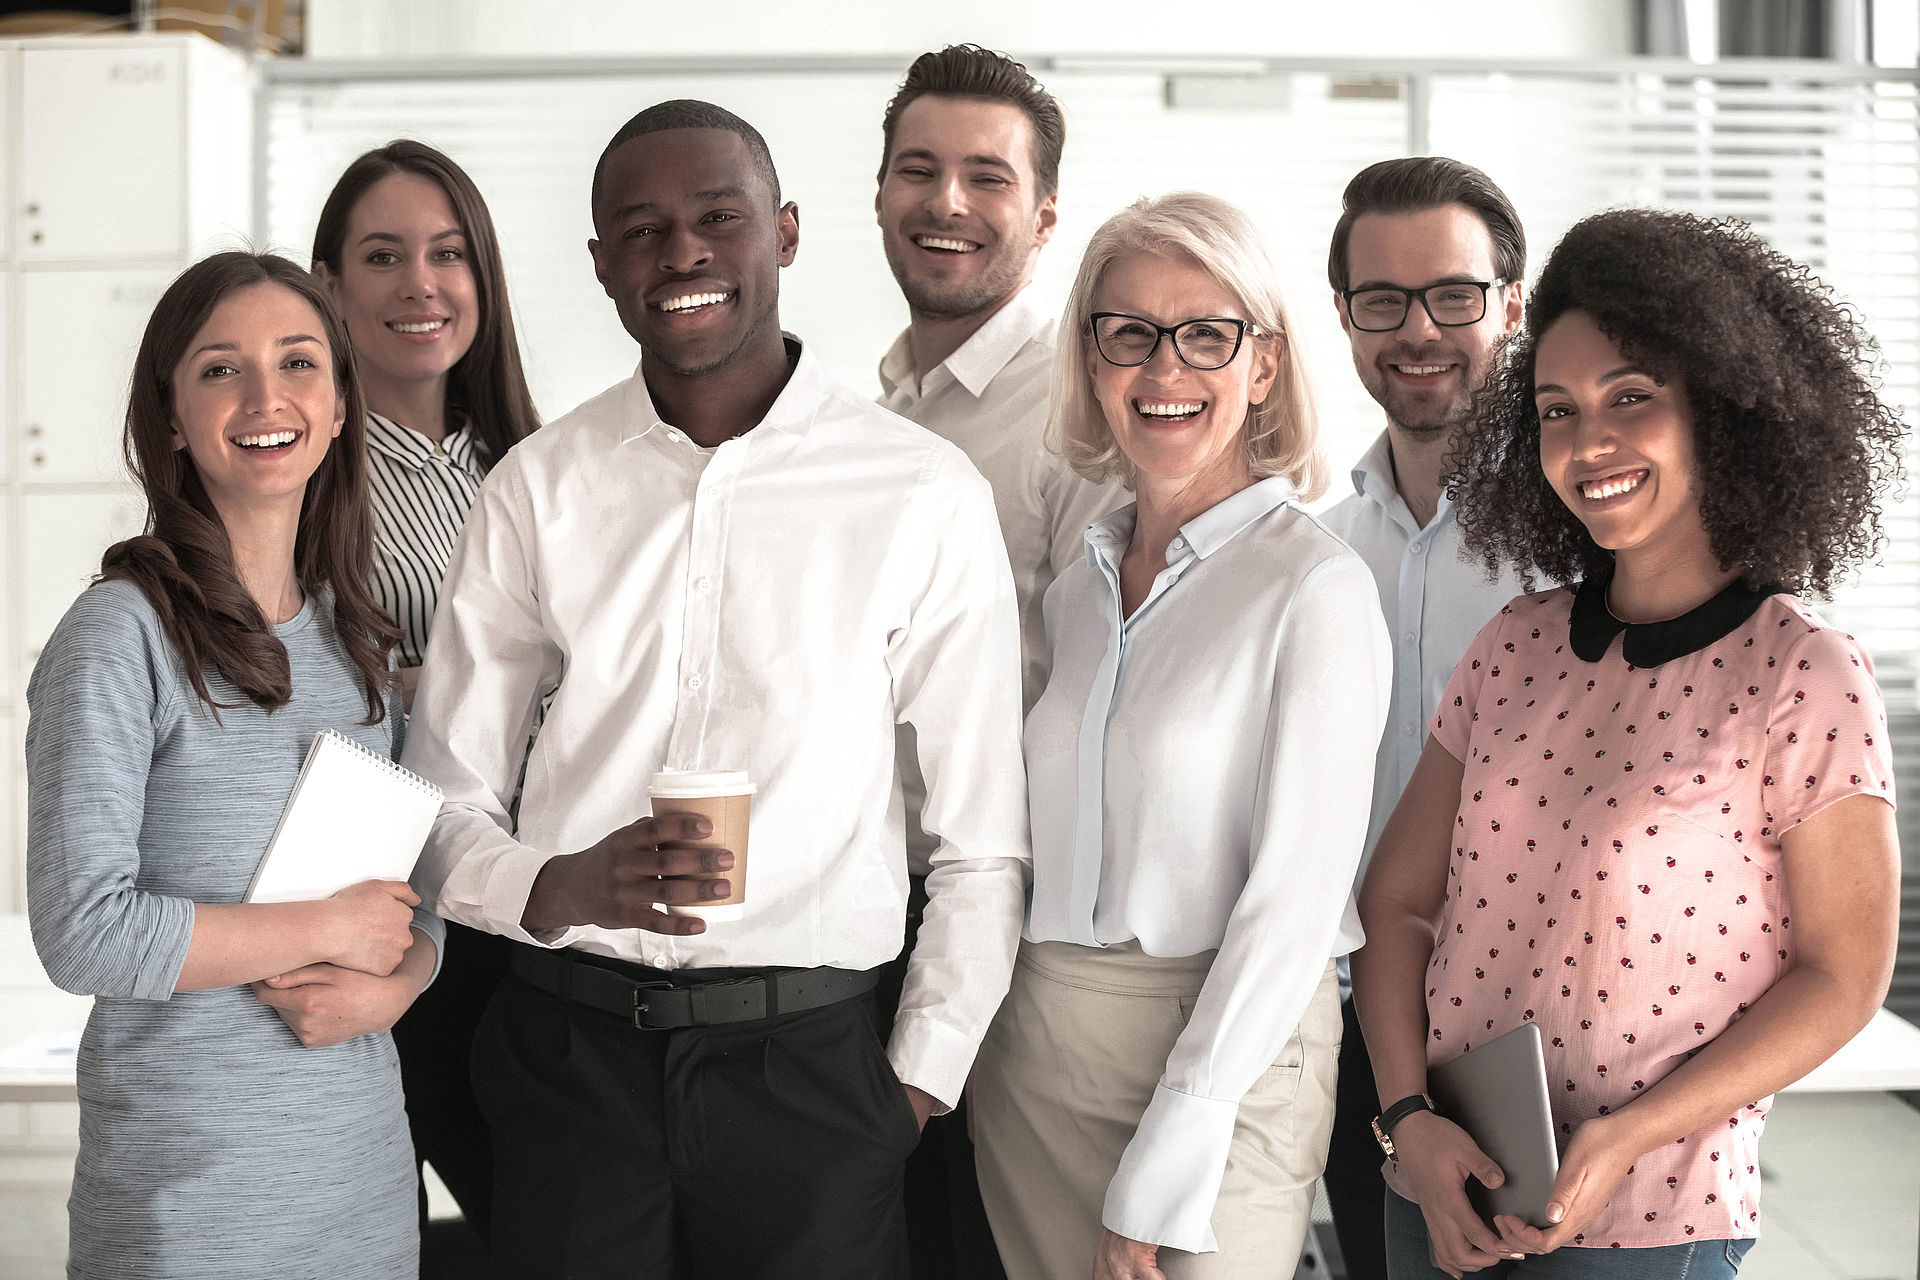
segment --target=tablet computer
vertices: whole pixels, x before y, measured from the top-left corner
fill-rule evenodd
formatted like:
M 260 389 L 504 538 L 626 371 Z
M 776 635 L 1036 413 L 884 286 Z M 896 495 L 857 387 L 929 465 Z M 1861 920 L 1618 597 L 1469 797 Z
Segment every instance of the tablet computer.
M 1429 1092 L 1442 1114 L 1465 1130 L 1506 1175 L 1502 1186 L 1489 1189 L 1472 1177 L 1465 1183 L 1469 1199 L 1488 1225 L 1495 1214 L 1514 1215 L 1541 1229 L 1550 1226 L 1543 1213 L 1558 1172 L 1558 1155 L 1545 1070 L 1542 1038 L 1538 1025 L 1529 1022 L 1446 1063 L 1428 1069 Z

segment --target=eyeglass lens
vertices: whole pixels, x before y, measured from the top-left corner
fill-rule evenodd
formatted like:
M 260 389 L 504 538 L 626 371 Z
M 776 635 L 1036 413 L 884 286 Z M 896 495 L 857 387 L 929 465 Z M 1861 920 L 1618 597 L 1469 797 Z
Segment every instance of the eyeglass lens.
M 1230 362 L 1236 353 L 1241 334 L 1238 324 L 1221 320 L 1195 319 L 1173 327 L 1172 337 L 1176 352 L 1185 363 L 1198 370 L 1218 369 Z M 1097 345 L 1103 357 L 1117 366 L 1129 367 L 1146 363 L 1162 335 L 1158 327 L 1136 317 L 1105 314 L 1094 321 L 1094 331 Z
M 1431 285 L 1426 290 L 1408 291 L 1385 288 L 1355 292 L 1349 300 L 1349 314 L 1357 328 L 1367 331 L 1388 331 L 1398 329 L 1406 319 L 1413 297 L 1422 298 L 1431 317 L 1438 326 L 1458 326 L 1476 323 L 1485 315 L 1487 289 L 1476 283 Z

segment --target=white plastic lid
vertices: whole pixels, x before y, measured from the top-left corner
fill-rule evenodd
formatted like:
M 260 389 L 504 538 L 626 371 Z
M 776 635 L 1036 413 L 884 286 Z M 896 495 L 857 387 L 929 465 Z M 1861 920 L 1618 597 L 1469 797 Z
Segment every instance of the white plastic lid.
M 757 788 L 746 771 L 709 770 L 668 770 L 654 774 L 649 789 L 649 796 L 667 798 L 698 798 L 756 793 Z

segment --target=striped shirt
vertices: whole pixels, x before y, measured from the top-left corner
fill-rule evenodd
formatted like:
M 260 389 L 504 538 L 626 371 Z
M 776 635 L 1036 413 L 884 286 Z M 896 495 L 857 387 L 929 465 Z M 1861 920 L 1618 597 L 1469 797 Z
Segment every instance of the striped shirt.
M 370 488 L 377 529 L 372 586 L 377 600 L 403 632 L 396 659 L 399 666 L 419 666 L 424 659 L 428 635 L 453 546 L 475 502 L 487 469 L 486 457 L 470 424 L 448 434 L 441 443 L 370 411 L 368 432 Z

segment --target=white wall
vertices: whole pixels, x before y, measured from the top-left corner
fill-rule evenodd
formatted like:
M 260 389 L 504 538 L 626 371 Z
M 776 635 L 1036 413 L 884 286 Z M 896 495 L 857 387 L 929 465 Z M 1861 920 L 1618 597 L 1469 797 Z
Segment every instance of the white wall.
M 572 55 L 655 56 L 685 53 L 899 55 L 965 40 L 1008 51 L 1306 56 L 1566 58 L 1611 56 L 1632 51 L 1632 0 L 1219 0 L 1216 19 L 1202 19 L 1198 7 L 1164 0 L 970 0 L 960 5 L 871 0 L 811 3 L 806 0 L 739 0 L 720 11 L 658 0 L 419 0 L 307 0 L 309 58 Z

